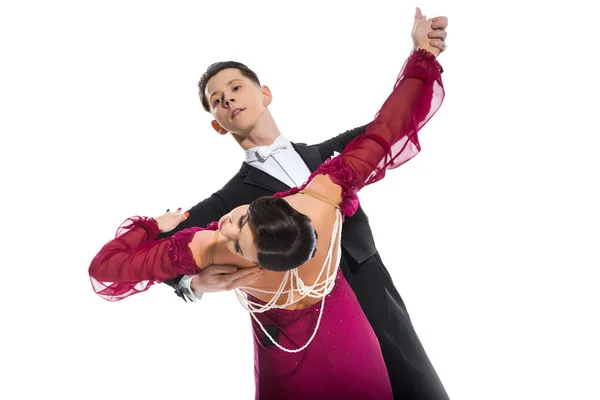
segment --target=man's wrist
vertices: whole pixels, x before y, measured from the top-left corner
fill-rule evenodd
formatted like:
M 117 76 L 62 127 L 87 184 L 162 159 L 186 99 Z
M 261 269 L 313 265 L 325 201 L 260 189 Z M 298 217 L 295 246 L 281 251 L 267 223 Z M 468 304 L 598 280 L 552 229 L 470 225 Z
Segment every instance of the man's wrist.
M 203 293 L 194 291 L 192 287 L 191 288 L 191 283 L 193 279 L 196 275 L 184 275 L 180 280 L 178 285 L 183 295 L 187 297 L 190 301 L 195 302 L 197 298 L 199 301 L 202 297 Z

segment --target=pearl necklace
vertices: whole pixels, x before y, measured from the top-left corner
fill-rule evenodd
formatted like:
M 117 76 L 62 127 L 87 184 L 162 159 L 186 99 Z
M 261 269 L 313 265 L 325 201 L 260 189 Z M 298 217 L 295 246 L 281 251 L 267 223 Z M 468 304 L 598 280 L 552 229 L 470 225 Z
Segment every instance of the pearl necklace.
M 330 244 L 327 255 L 325 259 L 322 267 L 313 285 L 307 286 L 299 276 L 297 268 L 286 272 L 277 291 L 273 292 L 248 287 L 236 288 L 235 291 L 238 299 L 242 305 L 250 314 L 273 344 L 282 350 L 289 353 L 296 353 L 305 349 L 312 341 L 315 337 L 321 321 L 325 304 L 325 296 L 330 293 L 334 287 L 341 255 L 341 232 L 342 218 L 340 210 L 336 208 L 336 218 L 332 232 Z M 318 319 L 313 333 L 304 346 L 297 349 L 289 349 L 285 348 L 275 341 L 255 315 L 257 313 L 263 313 L 274 308 L 283 309 L 301 300 L 306 297 L 317 298 L 322 298 Z M 257 303 L 248 299 L 247 294 L 242 290 L 250 290 L 262 293 L 274 295 L 271 300 L 264 304 Z M 288 294 L 287 300 L 282 304 L 276 304 L 283 294 Z M 335 264 L 333 264 L 333 249 L 337 242 L 337 252 Z M 326 269 L 326 277 L 322 282 L 318 283 L 323 274 Z M 284 290 L 289 280 L 290 284 L 291 290 Z M 294 292 L 298 292 L 300 297 L 294 299 Z

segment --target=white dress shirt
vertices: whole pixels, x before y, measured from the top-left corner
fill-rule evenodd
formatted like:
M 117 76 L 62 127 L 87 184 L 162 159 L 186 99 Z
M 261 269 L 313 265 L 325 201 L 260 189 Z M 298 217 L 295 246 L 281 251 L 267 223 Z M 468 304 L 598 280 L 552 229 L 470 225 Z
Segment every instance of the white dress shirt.
M 280 134 L 270 146 L 260 146 L 245 150 L 246 158 L 245 162 L 251 166 L 259 169 L 291 187 L 296 187 L 301 185 L 310 177 L 311 172 L 294 148 L 289 140 Z M 194 291 L 191 297 L 191 280 L 194 275 L 186 275 L 179 281 L 179 286 L 185 296 L 192 301 L 201 299 L 203 293 Z

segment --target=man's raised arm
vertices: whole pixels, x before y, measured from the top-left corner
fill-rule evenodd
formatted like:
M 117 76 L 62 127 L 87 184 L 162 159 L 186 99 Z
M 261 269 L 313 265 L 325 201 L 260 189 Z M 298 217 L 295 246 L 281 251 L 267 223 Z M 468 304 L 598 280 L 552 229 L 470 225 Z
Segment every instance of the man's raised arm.
M 333 156 L 334 151 L 340 153 L 341 153 L 347 144 L 353 139 L 357 136 L 365 132 L 366 129 L 370 123 L 365 125 L 352 129 L 346 131 L 340 134 L 321 143 L 313 145 L 318 149 L 323 160 Z

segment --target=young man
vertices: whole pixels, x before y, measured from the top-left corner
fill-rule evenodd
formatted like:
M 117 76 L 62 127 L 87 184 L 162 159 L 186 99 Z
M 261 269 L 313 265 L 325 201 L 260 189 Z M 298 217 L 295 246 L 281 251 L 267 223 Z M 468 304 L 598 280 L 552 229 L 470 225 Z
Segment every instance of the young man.
M 238 173 L 218 191 L 189 210 L 189 217 L 177 227 L 176 231 L 193 226 L 204 226 L 219 219 L 237 206 L 250 203 L 258 197 L 267 196 L 301 185 L 320 164 L 336 152 L 341 152 L 348 142 L 365 131 L 366 125 L 346 132 L 322 143 L 310 146 L 292 143 L 281 135 L 268 108 L 273 98 L 267 86 L 261 86 L 257 75 L 244 65 L 236 62 L 224 62 L 211 65 L 199 82 L 200 96 L 203 108 L 213 116 L 212 126 L 220 135 L 230 133 L 246 153 L 246 159 Z M 366 215 L 360 206 L 355 215 L 346 219 L 343 226 L 341 267 L 380 343 L 395 397 L 399 399 L 448 399 L 447 395 L 416 334 L 403 301 L 396 289 L 376 249 Z M 225 266 L 212 266 L 195 275 L 168 282 L 182 298 L 200 298 L 202 292 L 225 290 L 246 285 L 261 275 L 256 269 L 241 269 Z M 441 50 L 445 49 L 447 18 L 440 17 L 433 20 L 434 32 L 430 33 L 431 44 Z

